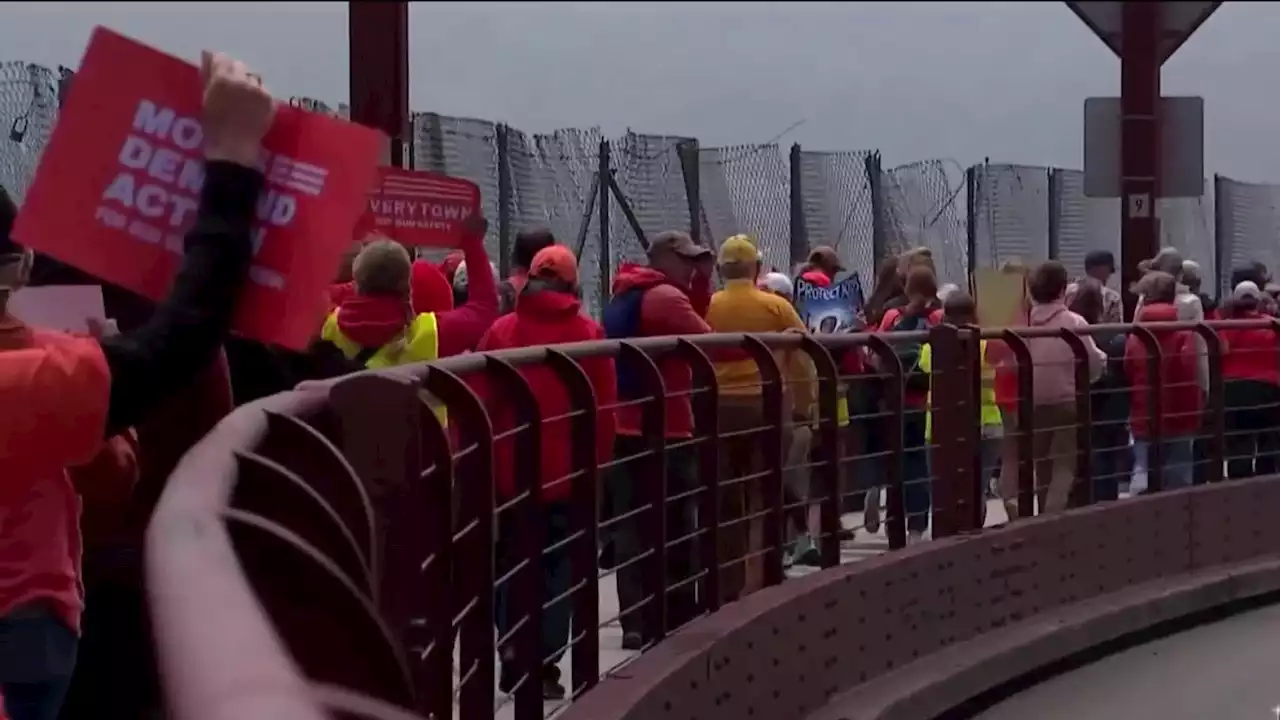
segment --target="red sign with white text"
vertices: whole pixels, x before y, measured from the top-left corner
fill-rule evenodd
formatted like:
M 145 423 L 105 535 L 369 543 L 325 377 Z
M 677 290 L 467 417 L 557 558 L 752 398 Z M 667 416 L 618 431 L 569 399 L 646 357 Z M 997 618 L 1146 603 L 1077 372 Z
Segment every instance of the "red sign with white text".
M 184 234 L 195 221 L 204 175 L 201 118 L 203 92 L 197 67 L 101 27 L 95 30 L 13 230 L 14 239 L 95 276 L 153 299 L 163 298 L 181 261 Z M 267 182 L 258 202 L 253 234 L 254 262 L 233 322 L 233 330 L 257 340 L 301 349 L 307 345 L 326 309 L 325 291 L 366 205 L 368 189 L 374 182 L 381 140 L 376 131 L 282 103 L 264 140 L 261 166 Z
M 367 210 L 357 228 L 357 240 L 371 233 L 383 235 L 408 246 L 455 247 L 462 236 L 462 221 L 480 212 L 480 190 L 473 182 L 431 172 L 409 170 L 392 167 L 382 167 L 375 185 L 369 196 Z

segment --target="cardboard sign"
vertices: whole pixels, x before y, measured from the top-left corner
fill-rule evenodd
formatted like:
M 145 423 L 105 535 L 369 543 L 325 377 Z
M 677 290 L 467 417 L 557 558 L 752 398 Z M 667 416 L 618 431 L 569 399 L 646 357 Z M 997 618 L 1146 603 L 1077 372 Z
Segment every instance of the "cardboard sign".
M 478 186 L 469 181 L 435 173 L 390 167 L 379 168 L 378 180 L 369 196 L 366 213 L 357 227 L 357 240 L 371 233 L 380 234 L 412 247 L 455 247 L 462 236 L 461 222 L 480 212 L 480 192 Z
M 201 117 L 203 92 L 197 67 L 100 27 L 94 33 L 12 232 L 16 240 L 99 278 L 156 300 L 165 296 L 181 260 L 185 233 L 195 221 L 204 178 Z M 281 103 L 264 143 L 261 166 L 267 181 L 258 203 L 253 239 L 254 263 L 232 325 L 247 337 L 295 348 L 305 348 L 326 308 L 324 291 L 365 207 L 368 190 L 375 178 L 379 136 L 375 131 Z
M 973 272 L 974 291 L 979 325 L 985 328 L 999 328 L 1023 326 L 1027 325 L 1028 299 L 1026 275 L 1021 272 L 1004 272 L 998 269 L 980 268 Z
M 795 283 L 795 305 L 798 313 L 812 333 L 834 333 L 853 332 L 861 329 L 862 325 L 859 315 L 863 308 L 864 298 L 860 278 L 856 272 L 828 287 L 822 287 L 799 277 Z
M 89 333 L 89 320 L 106 321 L 102 288 L 96 285 L 24 287 L 13 294 L 9 300 L 8 309 L 10 313 L 28 325 L 39 328 L 79 334 Z

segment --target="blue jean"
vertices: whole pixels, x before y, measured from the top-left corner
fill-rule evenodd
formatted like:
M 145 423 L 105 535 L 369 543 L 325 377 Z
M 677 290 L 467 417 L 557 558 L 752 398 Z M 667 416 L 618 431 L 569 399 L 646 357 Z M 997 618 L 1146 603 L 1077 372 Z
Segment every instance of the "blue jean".
M 555 666 L 562 657 L 569 640 L 572 615 L 572 597 L 566 595 L 572 584 L 571 543 L 564 543 L 571 531 L 571 517 L 569 507 L 559 504 L 549 504 L 542 509 L 544 525 L 544 548 L 559 547 L 543 553 L 541 563 L 543 616 L 540 651 L 545 666 Z M 521 562 L 523 552 L 514 522 L 509 518 L 500 518 L 498 550 L 498 574 L 504 574 Z M 495 599 L 495 622 L 500 637 L 506 637 L 522 618 L 515 616 L 511 609 L 510 586 L 515 580 L 514 576 L 499 587 Z
M 78 645 L 78 636 L 50 610 L 42 606 L 30 606 L 19 609 L 0 620 L 0 692 L 3 696 L 5 712 L 11 720 L 57 720 L 74 669 Z
M 1194 437 L 1172 438 L 1162 440 L 1164 454 L 1162 480 L 1163 490 L 1171 490 L 1188 487 L 1194 485 Z M 1141 467 L 1143 472 L 1142 487 L 1146 488 L 1145 476 L 1150 469 L 1150 443 L 1144 440 L 1135 440 L 1134 446 L 1135 460 L 1135 477 L 1138 472 L 1137 468 Z
M 903 444 L 904 450 L 902 470 L 904 501 L 907 528 L 909 532 L 923 532 L 929 528 L 931 504 L 931 485 L 928 443 L 925 436 L 926 418 L 925 413 L 908 411 L 903 418 Z

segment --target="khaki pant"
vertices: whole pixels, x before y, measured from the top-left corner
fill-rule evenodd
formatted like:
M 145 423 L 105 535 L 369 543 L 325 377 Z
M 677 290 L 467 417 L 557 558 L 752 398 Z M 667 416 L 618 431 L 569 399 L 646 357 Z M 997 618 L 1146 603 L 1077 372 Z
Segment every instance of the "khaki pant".
M 721 475 L 719 551 L 721 594 L 722 602 L 729 602 L 763 587 L 765 558 L 761 552 L 765 546 L 763 515 L 745 522 L 741 519 L 758 515 L 764 511 L 763 478 L 758 476 L 765 470 L 763 435 L 759 430 L 767 424 L 760 395 L 722 395 L 719 399 L 719 428 L 722 435 L 720 450 Z M 790 447 L 790 430 L 784 429 L 783 448 Z
M 1035 430 L 1032 440 L 1032 456 L 1034 464 L 1036 495 L 1042 513 L 1063 510 L 1068 507 L 1070 494 L 1075 478 L 1077 444 L 1076 439 L 1076 407 L 1074 403 L 1035 405 L 1033 418 Z M 1003 411 L 1004 436 L 1002 440 L 1002 465 L 999 482 L 1000 492 L 1010 519 L 1018 518 L 1018 436 L 1020 429 L 1016 413 Z

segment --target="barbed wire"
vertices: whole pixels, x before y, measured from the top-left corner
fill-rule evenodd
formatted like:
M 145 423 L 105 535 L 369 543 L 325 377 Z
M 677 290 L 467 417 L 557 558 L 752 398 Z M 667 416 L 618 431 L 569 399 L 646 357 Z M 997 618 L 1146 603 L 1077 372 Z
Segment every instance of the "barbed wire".
M 1049 256 L 1051 232 L 1060 258 L 1075 271 L 1089 249 L 1119 249 L 1119 201 L 1084 198 L 1079 171 L 1055 169 L 1051 188 L 1049 167 L 985 164 L 974 167 L 973 198 L 966 196 L 961 165 L 950 159 L 919 161 L 868 175 L 868 151 L 818 153 L 805 151 L 800 154 L 801 209 L 810 245 L 834 245 L 849 268 L 874 276 L 876 246 L 892 253 L 916 244 L 934 248 L 942 276 L 953 281 L 973 266 L 994 266 L 1013 256 L 1031 261 Z M 576 237 L 586 217 L 589 238 L 581 259 L 589 304 L 599 297 L 601 256 L 597 213 L 584 213 L 604 134 L 597 127 L 530 134 L 511 128 L 508 135 L 512 220 L 517 229 L 543 225 L 565 240 Z M 702 232 L 713 245 L 732 234 L 745 233 L 755 237 L 769 264 L 787 268 L 791 253 L 791 168 L 777 142 L 804 123 L 802 118 L 766 142 L 698 149 L 699 197 L 696 203 Z M 1225 263 L 1255 258 L 1280 266 L 1280 186 L 1242 183 L 1221 177 L 1204 199 L 1162 199 L 1157 205 L 1163 240 L 1221 277 L 1214 252 L 1221 241 Z M 71 70 L 21 62 L 0 62 L 0 126 L 10 131 L 0 143 L 0 181 L 20 203 L 56 121 L 58 104 L 74 76 Z M 608 141 L 617 183 L 646 236 L 667 229 L 690 230 L 689 205 L 679 148 L 692 138 L 628 132 Z M 486 120 L 419 113 L 413 118 L 414 165 L 470 179 L 481 188 L 485 213 L 498 214 L 498 124 Z M 643 243 L 611 198 L 609 273 L 622 262 L 642 258 Z M 295 96 L 288 101 L 296 107 L 348 117 L 349 107 Z M 873 189 L 881 194 L 883 216 L 877 224 L 872 201 Z M 494 257 L 500 255 L 496 226 L 485 244 Z M 972 203 L 975 225 L 971 229 L 964 202 Z M 975 257 L 968 257 L 968 235 L 973 234 Z M 1224 235 L 1215 238 L 1215 216 Z

